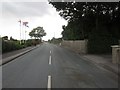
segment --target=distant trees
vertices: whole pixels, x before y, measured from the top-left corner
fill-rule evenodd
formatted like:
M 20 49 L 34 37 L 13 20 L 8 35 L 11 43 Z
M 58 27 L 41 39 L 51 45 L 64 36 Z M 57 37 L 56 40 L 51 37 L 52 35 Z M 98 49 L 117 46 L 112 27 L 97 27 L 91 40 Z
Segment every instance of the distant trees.
M 30 36 L 35 38 L 36 39 L 42 39 L 40 38 L 46 35 L 45 29 L 44 31 L 43 27 L 36 27 L 38 28 L 34 28 L 29 34 Z
M 56 44 L 60 44 L 62 40 L 62 38 L 56 38 L 54 37 L 50 40 L 49 38 L 48 42 Z
M 32 42 L 34 45 L 38 44 L 42 42 L 42 37 L 46 35 L 46 33 L 44 29 L 42 28 L 44 27 L 39 27 L 41 26 L 34 28 L 30 33 L 29 31 L 29 36 L 30 34 L 31 38 L 33 37 L 36 38 L 32 40 Z

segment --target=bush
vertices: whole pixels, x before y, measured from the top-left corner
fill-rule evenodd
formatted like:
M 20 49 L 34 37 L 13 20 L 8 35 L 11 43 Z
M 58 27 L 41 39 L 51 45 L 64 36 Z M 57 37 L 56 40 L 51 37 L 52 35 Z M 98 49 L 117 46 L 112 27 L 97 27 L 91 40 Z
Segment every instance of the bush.
M 54 38 L 54 37 L 50 40 L 48 41 L 51 43 L 58 44 L 62 42 L 62 38 Z
M 2 38 L 2 53 L 9 52 L 15 50 L 21 49 L 26 47 L 38 44 L 40 44 L 40 41 L 38 40 L 30 39 L 25 42 L 27 43 L 23 43 L 23 40 L 21 44 L 22 45 L 20 45 L 18 40 L 13 40 L 7 41 L 9 40 L 3 40 Z
M 118 40 L 117 39 L 112 37 L 112 35 L 108 34 L 110 33 L 106 31 L 106 30 L 102 28 L 100 29 L 98 30 L 100 31 L 96 31 L 94 30 L 90 33 L 88 43 L 88 53 L 100 54 L 105 53 L 111 53 L 111 49 L 112 51 L 111 46 L 111 45 L 118 44 Z
M 32 39 L 28 39 L 26 42 L 26 46 L 32 46 L 33 44 Z
M 2 53 L 9 52 L 10 51 L 17 50 L 22 48 L 24 47 L 17 42 L 11 41 L 6 41 L 2 40 Z

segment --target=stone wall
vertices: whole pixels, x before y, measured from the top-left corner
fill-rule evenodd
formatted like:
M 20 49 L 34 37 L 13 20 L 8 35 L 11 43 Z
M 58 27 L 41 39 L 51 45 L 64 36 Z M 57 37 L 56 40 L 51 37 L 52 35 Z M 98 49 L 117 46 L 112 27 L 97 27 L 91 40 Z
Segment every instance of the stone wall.
M 70 49 L 78 53 L 85 54 L 87 53 L 87 44 L 88 40 L 78 40 L 74 41 L 68 40 L 69 41 L 63 40 L 61 44 L 61 45 Z

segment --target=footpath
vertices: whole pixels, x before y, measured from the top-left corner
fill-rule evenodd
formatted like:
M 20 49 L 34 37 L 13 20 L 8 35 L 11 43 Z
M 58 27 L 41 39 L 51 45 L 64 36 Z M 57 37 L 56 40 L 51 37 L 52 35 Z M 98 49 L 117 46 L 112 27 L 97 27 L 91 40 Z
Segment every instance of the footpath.
M 10 52 L 2 54 L 2 58 L 0 58 L 0 65 L 3 65 L 15 59 L 16 58 L 21 56 L 37 48 L 39 45 L 35 46 L 32 46 L 24 48 L 23 49 L 17 50 Z
M 82 59 L 92 63 L 95 65 L 108 71 L 110 71 L 118 75 L 120 74 L 120 65 L 118 64 L 113 64 L 112 61 L 112 55 L 110 54 L 98 54 L 100 55 L 96 54 L 80 54 L 74 50 L 73 50 L 70 48 L 66 46 L 64 46 L 58 45 L 64 48 L 68 49 L 78 54 L 79 54 Z
M 117 74 L 119 74 L 120 72 L 120 68 L 118 64 L 113 64 L 112 61 L 112 55 L 108 54 L 110 55 L 100 55 L 90 54 L 86 54 L 84 55 L 80 55 L 83 59 L 91 62 L 98 66 L 99 66 L 114 73 Z

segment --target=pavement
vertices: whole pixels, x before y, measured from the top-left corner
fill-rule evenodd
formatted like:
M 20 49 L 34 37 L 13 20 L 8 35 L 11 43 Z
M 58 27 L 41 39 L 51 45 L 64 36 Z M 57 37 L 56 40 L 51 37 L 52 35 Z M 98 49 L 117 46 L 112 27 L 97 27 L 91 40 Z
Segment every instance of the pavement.
M 62 47 L 72 51 L 75 52 L 75 53 L 80 55 L 82 59 L 83 58 L 85 60 L 90 62 L 96 65 L 96 66 L 100 66 L 98 67 L 105 69 L 114 73 L 118 75 L 120 73 L 120 69 L 119 64 L 113 64 L 112 61 L 112 55 L 110 54 L 81 54 L 77 52 L 76 51 L 69 48 L 70 47 L 63 46 Z
M 35 46 L 32 46 L 24 48 L 19 50 L 14 50 L 16 51 L 9 52 L 2 54 L 2 58 L 0 60 L 0 65 L 6 64 L 7 63 L 15 59 L 15 58 L 20 57 L 20 56 L 25 54 L 31 51 L 32 50 L 33 50 L 39 46 L 39 45 Z
M 115 73 L 107 71 L 99 67 L 93 63 L 84 59 L 80 55 L 73 52 L 69 50 L 56 45 L 51 44 L 47 43 L 43 43 L 43 44 L 39 46 L 35 49 L 30 52 L 23 55 L 17 58 L 16 58 L 12 61 L 3 65 L 2 68 L 2 76 L 3 74 L 2 81 L 2 87 L 5 88 L 49 88 L 118 88 L 118 77 Z
M 89 54 L 85 54 L 87 55 L 82 55 L 80 56 L 84 58 L 84 60 L 87 60 L 95 64 L 96 65 L 101 67 L 112 72 L 116 73 L 116 74 L 120 73 L 120 68 L 118 64 L 113 64 L 112 61 L 112 55 L 108 54 L 110 55 L 103 55 Z

